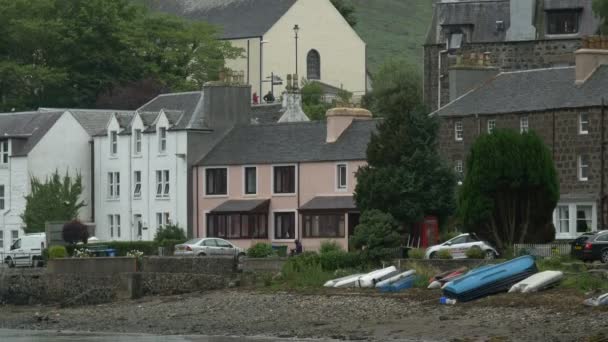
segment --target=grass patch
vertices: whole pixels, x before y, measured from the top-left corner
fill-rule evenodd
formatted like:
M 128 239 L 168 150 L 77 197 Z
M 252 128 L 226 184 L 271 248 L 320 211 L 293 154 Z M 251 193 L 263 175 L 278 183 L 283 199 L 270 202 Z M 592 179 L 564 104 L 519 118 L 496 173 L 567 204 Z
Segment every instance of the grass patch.
M 422 259 L 424 258 L 425 252 L 426 250 L 422 248 L 413 248 L 408 251 L 408 258 L 411 259 Z
M 539 271 L 562 271 L 565 275 L 564 279 L 563 279 L 558 287 L 570 289 L 575 289 L 582 292 L 597 291 L 608 291 L 608 281 L 602 278 L 598 275 L 594 275 L 586 271 L 586 267 L 582 262 L 572 258 L 569 256 L 555 256 L 550 258 L 542 259 L 536 261 Z
M 417 262 L 413 262 L 409 264 L 409 268 L 416 270 L 416 279 L 414 283 L 414 288 L 427 288 L 429 284 L 429 279 L 439 273 L 436 269 L 425 264 L 415 263 Z

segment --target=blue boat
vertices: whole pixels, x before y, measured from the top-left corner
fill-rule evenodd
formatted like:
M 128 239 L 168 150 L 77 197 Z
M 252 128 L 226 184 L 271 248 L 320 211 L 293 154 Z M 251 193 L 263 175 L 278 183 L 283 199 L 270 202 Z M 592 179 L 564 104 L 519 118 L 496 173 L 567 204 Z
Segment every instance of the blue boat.
M 380 292 L 399 292 L 399 291 L 407 289 L 412 288 L 416 279 L 416 275 L 412 275 L 398 280 L 392 283 L 378 288 Z
M 495 293 L 506 292 L 511 286 L 537 272 L 537 268 L 533 257 L 529 256 L 524 256 L 496 265 L 478 268 L 459 278 L 454 280 L 443 288 L 445 297 L 456 299 L 461 302 L 465 302 Z

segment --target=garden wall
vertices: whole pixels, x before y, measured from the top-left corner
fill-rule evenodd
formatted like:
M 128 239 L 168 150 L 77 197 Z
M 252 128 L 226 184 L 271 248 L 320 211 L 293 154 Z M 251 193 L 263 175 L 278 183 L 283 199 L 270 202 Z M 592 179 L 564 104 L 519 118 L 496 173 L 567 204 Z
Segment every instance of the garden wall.
M 169 273 L 200 274 L 205 274 L 225 276 L 229 276 L 236 271 L 236 261 L 234 257 L 159 257 L 151 256 L 151 257 L 143 257 L 141 271 L 148 273 Z
M 97 257 L 95 258 L 70 258 L 52 259 L 48 261 L 47 271 L 51 274 L 85 274 L 110 275 L 122 273 L 137 272 L 137 262 L 135 257 Z

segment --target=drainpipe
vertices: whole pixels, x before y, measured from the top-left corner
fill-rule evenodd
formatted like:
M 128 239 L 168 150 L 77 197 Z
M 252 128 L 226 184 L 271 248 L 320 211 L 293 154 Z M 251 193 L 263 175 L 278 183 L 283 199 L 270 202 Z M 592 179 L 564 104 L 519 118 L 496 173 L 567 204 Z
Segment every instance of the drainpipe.
M 301 197 L 300 186 L 301 177 L 300 170 L 300 162 L 298 162 L 297 165 L 297 179 L 298 177 L 297 184 L 297 218 L 298 228 L 297 237 L 295 237 L 301 241 L 302 237 L 301 230 L 302 230 L 301 226 L 300 215 L 300 195 Z
M 129 220 L 128 218 L 129 226 L 129 235 L 130 241 L 133 241 L 133 227 L 134 223 L 133 216 L 132 199 L 133 183 L 132 160 L 132 141 L 133 143 L 132 135 L 129 135 L 128 138 L 129 141 L 127 145 L 128 147 L 128 171 L 129 173 L 127 178 L 129 181 L 128 186 L 129 184 L 128 191 L 128 203 Z
M 147 191 L 145 195 L 146 199 L 146 210 L 148 219 L 147 220 L 147 227 L 145 227 L 147 231 L 148 239 L 146 240 L 153 240 L 150 238 L 151 230 L 151 224 L 153 215 L 155 214 L 151 213 L 150 202 L 150 198 L 152 195 L 151 189 L 154 188 L 150 186 L 150 158 L 151 160 L 150 148 L 151 142 L 150 144 L 151 137 L 150 139 L 151 134 L 147 134 L 147 154 L 146 183 L 147 183 L 146 190 Z M 142 234 L 142 240 L 143 238 L 143 232 Z M 142 176 L 143 178 L 143 173 Z
M 439 51 L 438 58 L 438 94 L 437 105 L 437 109 L 441 108 L 441 99 L 442 91 L 441 87 L 442 73 L 442 54 L 445 54 L 449 51 L 446 49 Z
M 605 199 L 605 141 L 605 109 L 604 98 L 602 98 L 601 113 L 601 134 L 600 157 L 600 164 L 601 162 L 600 171 L 601 169 L 600 176 L 601 174 L 600 181 L 600 225 L 602 230 L 605 229 L 605 213 L 604 209 Z
M 199 167 L 197 166 L 193 168 L 193 173 L 195 176 L 195 192 L 194 190 L 195 196 L 195 206 L 193 206 L 193 212 L 195 213 L 196 217 L 196 236 L 192 236 L 195 237 L 200 237 L 199 207 Z
M 90 154 L 91 158 L 90 162 L 91 172 L 90 178 L 91 186 L 90 200 L 91 206 L 91 215 L 90 220 L 91 222 L 95 222 L 95 171 L 95 159 L 94 140 L 90 140 L 89 142 L 90 148 Z

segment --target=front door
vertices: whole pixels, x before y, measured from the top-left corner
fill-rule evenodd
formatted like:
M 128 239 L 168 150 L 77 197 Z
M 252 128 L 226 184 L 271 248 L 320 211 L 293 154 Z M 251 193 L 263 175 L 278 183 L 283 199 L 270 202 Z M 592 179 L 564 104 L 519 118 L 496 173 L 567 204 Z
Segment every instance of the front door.
M 359 225 L 360 217 L 360 213 L 348 213 L 348 235 L 349 237 L 354 235 L 354 232 L 357 225 Z
M 134 225 L 136 229 L 137 239 L 138 240 L 142 240 L 143 236 L 143 227 L 142 216 L 141 214 L 137 214 L 135 215 L 134 216 Z

